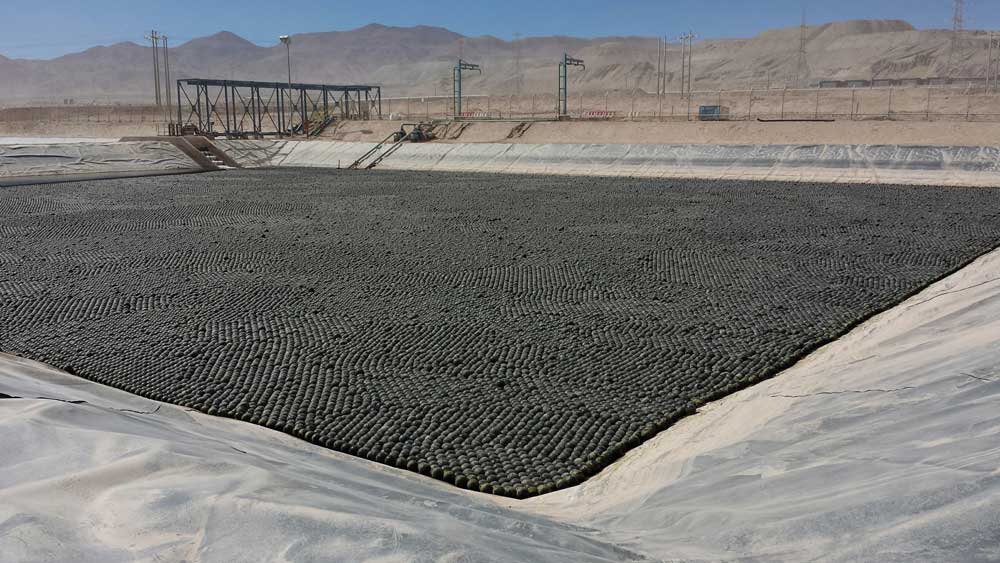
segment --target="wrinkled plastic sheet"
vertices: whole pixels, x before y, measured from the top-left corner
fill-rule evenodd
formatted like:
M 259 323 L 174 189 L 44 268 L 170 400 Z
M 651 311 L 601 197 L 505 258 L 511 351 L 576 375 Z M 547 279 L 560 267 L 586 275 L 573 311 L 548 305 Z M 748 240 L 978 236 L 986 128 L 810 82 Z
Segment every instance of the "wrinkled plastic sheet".
M 0 145 L 23 145 L 27 144 L 36 145 L 63 144 L 98 143 L 110 143 L 117 142 L 119 138 L 89 138 L 67 137 L 0 137 Z
M 199 169 L 197 164 L 171 143 L 156 141 L 137 142 L 113 142 L 0 145 L 0 177 L 28 177 L 41 176 L 110 174 L 128 172 L 165 171 L 178 171 Z

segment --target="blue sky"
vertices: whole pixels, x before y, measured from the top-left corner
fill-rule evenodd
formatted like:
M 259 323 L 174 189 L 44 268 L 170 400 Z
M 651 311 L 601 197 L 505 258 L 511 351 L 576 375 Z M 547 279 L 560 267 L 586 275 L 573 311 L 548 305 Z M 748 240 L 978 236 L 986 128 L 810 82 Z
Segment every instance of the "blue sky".
M 491 2 L 473 0 L 424 2 L 416 0 L 335 1 L 305 0 L 163 0 L 0 0 L 0 55 L 19 58 L 49 58 L 95 45 L 127 41 L 141 42 L 144 31 L 155 27 L 171 36 L 177 42 L 227 29 L 262 45 L 273 44 L 279 34 L 352 29 L 375 21 L 388 25 L 434 24 L 468 35 L 492 34 L 509 40 L 516 31 L 525 36 L 559 34 L 583 36 L 616 35 L 675 35 L 690 28 L 702 37 L 746 37 L 768 28 L 798 25 L 803 4 L 807 9 L 807 20 L 812 23 L 861 18 L 904 19 L 921 29 L 950 27 L 951 4 L 949 0 L 797 0 L 578 0 L 511 0 Z M 968 28 L 1000 30 L 1000 0 L 967 0 Z

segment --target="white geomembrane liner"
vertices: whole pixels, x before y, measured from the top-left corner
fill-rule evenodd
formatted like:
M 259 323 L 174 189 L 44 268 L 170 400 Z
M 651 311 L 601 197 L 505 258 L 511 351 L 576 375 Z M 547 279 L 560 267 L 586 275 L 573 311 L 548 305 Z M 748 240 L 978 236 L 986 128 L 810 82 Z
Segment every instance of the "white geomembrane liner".
M 947 147 L 900 145 L 668 145 L 646 144 L 413 143 L 412 143 L 406 144 L 377 166 L 384 169 L 425 171 L 481 172 L 758 180 L 773 180 L 860 183 L 892 183 L 922 185 L 1000 186 L 1000 147 Z M 248 167 L 268 166 L 345 168 L 375 145 L 371 143 L 332 141 L 235 141 L 217 140 L 216 144 L 242 165 Z
M 117 142 L 119 138 L 90 138 L 68 137 L 4 137 L 0 136 L 0 145 L 39 145 L 62 144 L 78 144 L 101 143 L 110 143 Z
M 14 177 L 57 176 L 79 174 L 104 174 L 194 170 L 201 169 L 194 161 L 171 143 L 158 141 L 134 141 L 130 142 L 107 142 L 40 144 L 36 143 L 0 145 L 0 179 Z
M 320 448 L 270 430 L 146 400 L 18 358 L 0 355 L 0 394 L 0 420 L 0 553 L 7 560 L 131 560 L 252 561 L 324 559 L 398 561 L 628 561 L 644 556 L 654 560 L 873 560 L 967 561 L 1000 559 L 1000 284 L 1000 251 L 995 251 L 817 351 L 777 377 L 714 402 L 640 446 L 580 486 L 524 501 L 474 494 L 430 479 Z

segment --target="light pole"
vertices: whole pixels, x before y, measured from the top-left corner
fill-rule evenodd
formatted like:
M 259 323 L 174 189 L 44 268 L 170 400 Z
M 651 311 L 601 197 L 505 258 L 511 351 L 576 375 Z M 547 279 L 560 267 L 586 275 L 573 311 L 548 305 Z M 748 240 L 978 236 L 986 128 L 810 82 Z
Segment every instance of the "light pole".
M 292 99 L 292 82 L 291 73 L 290 50 L 290 36 L 287 35 L 283 35 L 278 38 L 286 47 L 286 51 L 288 74 L 288 96 L 290 102 Z M 294 106 L 290 110 L 290 115 L 294 115 Z M 292 130 L 289 126 L 289 133 L 290 135 Z

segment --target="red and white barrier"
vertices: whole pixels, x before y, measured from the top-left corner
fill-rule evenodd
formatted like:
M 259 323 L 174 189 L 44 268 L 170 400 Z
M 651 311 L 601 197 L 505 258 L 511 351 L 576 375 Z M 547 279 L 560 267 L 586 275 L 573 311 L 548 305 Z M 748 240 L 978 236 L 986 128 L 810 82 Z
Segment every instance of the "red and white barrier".
M 582 118 L 587 119 L 612 119 L 616 117 L 616 111 L 587 111 L 582 113 Z

